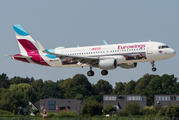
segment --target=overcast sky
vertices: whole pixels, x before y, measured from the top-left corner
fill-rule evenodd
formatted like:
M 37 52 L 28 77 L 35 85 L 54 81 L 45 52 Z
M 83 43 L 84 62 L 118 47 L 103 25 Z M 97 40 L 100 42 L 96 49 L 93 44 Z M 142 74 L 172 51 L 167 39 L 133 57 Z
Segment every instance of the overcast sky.
M 25 63 L 13 60 L 8 57 L 3 56 L 8 54 L 12 55 L 20 52 L 17 43 L 12 25 L 17 24 L 21 24 L 34 39 L 39 41 L 47 49 L 63 46 L 67 48 L 68 47 L 95 45 L 99 45 L 103 44 L 102 39 L 106 40 L 108 44 L 114 44 L 136 42 L 143 42 L 148 40 L 161 42 L 166 44 L 178 53 L 179 49 L 179 0 L 173 0 L 172 1 L 166 0 L 101 0 L 41 0 L 37 1 L 33 0 L 29 1 L 19 0 L 3 1 L 0 3 L 0 39 L 1 43 L 0 50 L 0 56 L 1 60 L 0 65 L 1 67 L 0 74 L 6 73 L 10 79 L 15 76 L 26 77 L 33 77 L 36 79 L 51 80 L 55 81 L 62 79 L 71 78 L 76 74 L 82 74 L 86 75 L 89 81 L 95 84 L 100 78 L 109 81 L 114 87 L 116 82 L 128 82 L 131 80 L 137 80 L 144 75 L 148 73 L 161 75 L 166 74 L 173 74 L 177 77 L 179 77 L 179 62 L 178 64 L 179 57 L 177 53 L 173 58 L 161 61 L 157 61 L 155 66 L 158 70 L 156 72 L 152 72 L 152 65 L 148 62 L 138 64 L 137 68 L 131 69 L 123 69 L 119 67 L 114 70 L 110 70 L 107 76 L 101 76 L 101 70 L 97 68 L 93 68 L 95 75 L 89 78 L 86 74 L 90 67 L 80 68 L 82 67 L 72 68 L 61 68 L 49 67 Z

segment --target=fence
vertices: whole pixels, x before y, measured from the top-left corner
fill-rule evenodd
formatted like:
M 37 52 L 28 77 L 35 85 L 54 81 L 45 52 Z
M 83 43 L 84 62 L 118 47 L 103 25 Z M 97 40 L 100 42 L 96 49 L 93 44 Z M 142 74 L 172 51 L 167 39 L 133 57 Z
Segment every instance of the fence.
M 159 117 L 161 118 L 153 117 L 154 118 L 142 117 L 138 118 L 132 117 L 90 117 L 92 118 L 86 117 L 80 118 L 76 117 L 78 118 L 47 118 L 44 120 L 179 120 L 179 118 L 173 118 Z M 41 117 L 0 117 L 0 120 L 43 120 L 43 118 Z

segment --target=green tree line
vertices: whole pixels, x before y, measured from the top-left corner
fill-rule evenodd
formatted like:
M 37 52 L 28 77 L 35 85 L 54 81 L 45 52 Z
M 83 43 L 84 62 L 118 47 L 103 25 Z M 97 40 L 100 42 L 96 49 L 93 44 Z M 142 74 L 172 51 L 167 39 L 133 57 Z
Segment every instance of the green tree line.
M 179 94 L 179 83 L 177 82 L 177 78 L 173 75 L 169 75 L 165 74 L 161 76 L 157 75 L 150 74 L 146 74 L 136 81 L 132 80 L 128 82 L 120 82 L 120 78 L 113 87 L 109 82 L 107 82 L 111 80 L 104 80 L 102 79 L 98 80 L 96 84 L 91 84 L 88 80 L 86 76 L 82 74 L 77 74 L 72 78 L 62 79 L 55 82 L 51 80 L 45 80 L 39 79 L 35 80 L 34 78 L 27 78 L 29 77 L 24 78 L 15 76 L 15 77 L 9 79 L 5 73 L 0 74 L 0 110 L 4 110 L 12 112 L 17 114 L 17 107 L 22 106 L 20 107 L 26 108 L 29 100 L 34 103 L 42 99 L 51 97 L 52 98 L 76 99 L 83 100 L 87 103 L 91 101 L 97 101 L 93 104 L 96 104 L 96 102 L 101 103 L 103 100 L 103 95 L 106 94 L 137 95 L 145 95 L 147 98 L 147 105 L 149 106 L 153 105 L 154 99 L 154 94 Z

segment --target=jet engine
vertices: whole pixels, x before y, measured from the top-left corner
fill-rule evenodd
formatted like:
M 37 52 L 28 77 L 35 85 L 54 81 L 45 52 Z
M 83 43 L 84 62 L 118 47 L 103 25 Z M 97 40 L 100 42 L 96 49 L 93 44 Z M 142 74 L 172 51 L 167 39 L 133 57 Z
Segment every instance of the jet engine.
M 98 65 L 100 69 L 107 70 L 109 70 L 116 69 L 117 65 L 116 59 L 103 59 L 105 60 L 100 60 Z
M 122 68 L 128 69 L 135 68 L 137 67 L 137 63 L 124 63 L 117 65 L 120 66 Z

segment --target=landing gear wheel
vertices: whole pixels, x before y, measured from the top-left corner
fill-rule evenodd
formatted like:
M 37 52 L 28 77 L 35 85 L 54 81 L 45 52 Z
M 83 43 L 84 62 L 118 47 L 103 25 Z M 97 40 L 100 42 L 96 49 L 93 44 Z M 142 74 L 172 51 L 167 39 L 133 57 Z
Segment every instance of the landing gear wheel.
M 152 66 L 152 71 L 155 72 L 156 70 L 155 66 L 154 68 L 155 63 L 154 65 L 155 61 L 153 61 L 151 62 Z
M 152 71 L 155 72 L 156 70 L 155 66 L 153 69 L 152 67 Z
M 88 77 L 89 76 L 93 76 L 94 74 L 95 73 L 91 70 L 87 72 Z
M 103 75 L 107 75 L 108 73 L 108 71 L 106 70 L 102 70 L 101 73 Z

